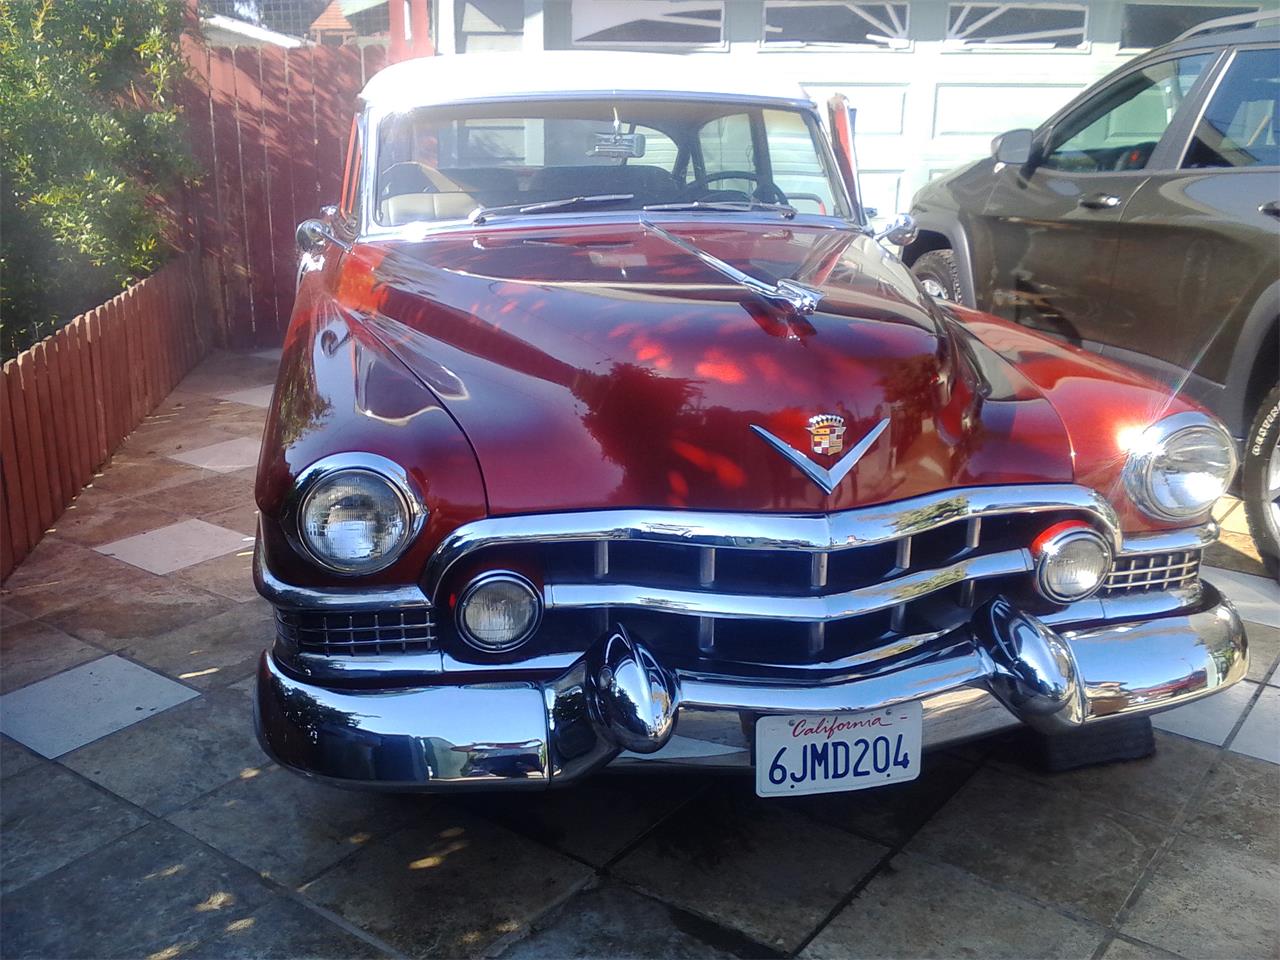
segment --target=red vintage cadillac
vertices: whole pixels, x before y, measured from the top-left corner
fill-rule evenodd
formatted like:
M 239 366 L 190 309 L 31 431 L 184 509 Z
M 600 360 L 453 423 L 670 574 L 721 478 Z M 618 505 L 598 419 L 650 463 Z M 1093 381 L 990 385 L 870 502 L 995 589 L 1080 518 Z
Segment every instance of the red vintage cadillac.
M 255 720 L 264 749 L 290 769 L 351 785 L 394 789 L 539 788 L 571 783 L 611 763 L 752 768 L 762 796 L 860 789 L 917 777 L 927 749 L 1024 723 L 1048 737 L 1074 737 L 1223 690 L 1246 672 L 1246 639 L 1236 612 L 1199 573 L 1201 552 L 1217 535 L 1208 513 L 1236 469 L 1232 441 L 1219 423 L 1160 384 L 1014 325 L 929 298 L 886 245 L 910 240 L 909 219 L 874 235 L 859 199 L 850 112 L 838 97 L 823 117 L 801 88 L 662 56 L 570 53 L 519 59 L 478 55 L 400 63 L 373 77 L 361 97 L 340 205 L 300 227 L 301 281 L 258 470 L 257 587 L 276 606 L 277 634 L 259 669 Z

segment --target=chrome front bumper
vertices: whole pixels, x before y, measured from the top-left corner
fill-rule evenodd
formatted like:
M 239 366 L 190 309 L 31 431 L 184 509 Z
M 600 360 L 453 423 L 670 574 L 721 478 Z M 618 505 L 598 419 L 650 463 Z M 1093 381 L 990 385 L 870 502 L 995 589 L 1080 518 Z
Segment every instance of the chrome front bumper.
M 980 609 L 968 626 L 924 647 L 907 665 L 830 684 L 801 686 L 742 682 L 666 669 L 618 626 L 559 678 L 548 682 L 508 682 L 366 690 L 325 688 L 292 678 L 266 653 L 261 660 L 254 713 L 263 748 L 282 764 L 301 773 L 364 788 L 414 790 L 542 788 L 568 783 L 614 761 L 729 766 L 750 765 L 750 732 L 758 715 L 867 710 L 915 699 L 923 705 L 925 747 L 946 745 L 1024 723 L 1046 732 L 1065 731 L 1114 716 L 1156 712 L 1205 696 L 1241 680 L 1247 668 L 1247 640 L 1235 609 L 1208 584 L 1196 611 L 1059 633 L 999 599 Z

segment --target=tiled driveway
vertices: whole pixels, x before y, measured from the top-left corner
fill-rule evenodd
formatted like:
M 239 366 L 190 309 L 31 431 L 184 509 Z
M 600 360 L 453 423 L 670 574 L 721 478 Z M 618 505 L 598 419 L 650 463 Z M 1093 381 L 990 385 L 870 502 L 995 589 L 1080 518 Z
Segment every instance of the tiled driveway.
M 1274 957 L 1280 949 L 1280 692 L 1274 670 L 1280 647 L 1280 592 L 1267 581 L 1233 573 L 1224 585 L 1253 623 L 1251 678 L 1223 696 L 1161 717 L 1154 759 L 1048 778 L 1019 762 L 1018 740 L 979 744 L 927 757 L 921 780 L 884 791 L 765 802 L 743 778 L 601 777 L 580 788 L 542 795 L 405 798 L 342 792 L 305 782 L 266 763 L 250 730 L 249 682 L 256 656 L 270 637 L 270 613 L 250 584 L 253 464 L 274 365 L 270 357 L 213 356 L 142 426 L 3 589 L 0 652 L 0 952 L 4 957 L 501 956 L 671 956 Z

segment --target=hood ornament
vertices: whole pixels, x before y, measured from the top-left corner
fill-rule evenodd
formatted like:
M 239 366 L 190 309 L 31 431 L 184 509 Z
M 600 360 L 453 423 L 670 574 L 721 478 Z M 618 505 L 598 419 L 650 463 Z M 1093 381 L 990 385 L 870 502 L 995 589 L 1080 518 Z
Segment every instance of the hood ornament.
M 824 469 L 802 453 L 758 425 L 752 424 L 750 428 L 829 495 L 834 491 L 862 457 L 889 426 L 890 418 L 884 418 L 876 425 L 829 469 Z M 844 419 L 834 415 L 819 415 L 810 419 L 808 427 L 813 451 L 820 454 L 834 454 L 843 449 Z
M 796 316 L 807 316 L 814 313 L 823 295 L 817 289 L 791 279 L 782 279 L 773 284 L 744 272 L 691 243 L 670 233 L 641 215 L 640 222 L 642 227 L 697 258 L 711 268 L 743 286 L 773 305 L 782 307 Z

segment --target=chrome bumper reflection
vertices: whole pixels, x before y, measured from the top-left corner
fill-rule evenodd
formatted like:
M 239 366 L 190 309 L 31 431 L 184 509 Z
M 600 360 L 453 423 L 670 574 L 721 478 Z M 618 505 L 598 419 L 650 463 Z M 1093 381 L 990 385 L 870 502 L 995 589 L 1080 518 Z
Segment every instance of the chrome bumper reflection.
M 1231 605 L 1208 584 L 1198 611 L 1058 633 L 999 598 L 978 611 L 968 629 L 936 639 L 906 666 L 827 685 L 758 684 L 665 669 L 619 626 L 556 681 L 424 686 L 389 690 L 339 690 L 303 683 L 285 674 L 267 653 L 259 671 L 255 717 L 262 745 L 278 761 L 300 772 L 363 787 L 396 789 L 537 788 L 569 782 L 614 760 L 640 759 L 717 765 L 750 763 L 748 733 L 755 716 L 771 713 L 820 713 L 872 709 L 910 700 L 923 704 L 925 746 L 940 746 L 1025 723 L 1050 733 L 1119 715 L 1158 711 L 1206 696 L 1242 679 L 1248 664 L 1242 623 Z

